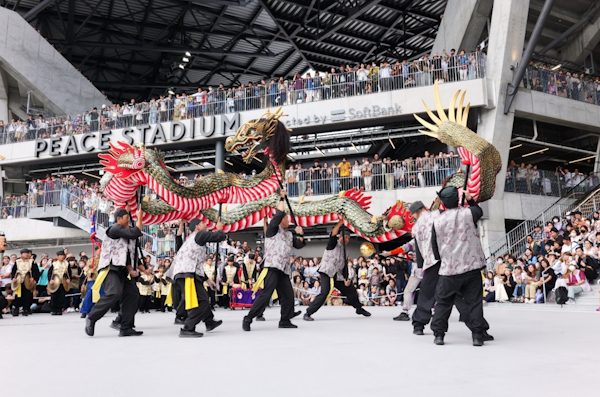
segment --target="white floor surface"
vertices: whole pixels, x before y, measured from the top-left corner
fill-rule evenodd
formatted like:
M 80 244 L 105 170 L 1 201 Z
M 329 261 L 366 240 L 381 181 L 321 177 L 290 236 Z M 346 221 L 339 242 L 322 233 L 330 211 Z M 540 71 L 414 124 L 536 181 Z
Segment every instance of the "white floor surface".
M 470 333 L 453 312 L 445 346 L 434 346 L 432 332 L 427 327 L 425 336 L 413 336 L 410 323 L 391 321 L 400 311 L 396 308 L 368 308 L 374 315 L 369 318 L 356 315 L 351 307 L 324 307 L 314 315 L 315 321 L 310 323 L 299 317 L 294 320 L 299 329 L 277 329 L 279 307 L 266 310 L 266 322 L 253 322 L 251 332 L 242 332 L 241 323 L 246 310 L 217 310 L 216 317 L 225 321 L 222 326 L 198 339 L 178 338 L 179 326 L 173 325 L 174 315 L 169 313 L 137 314 L 136 329 L 144 331 L 144 336 L 123 338 L 107 326 L 114 315 L 108 315 L 96 324 L 96 335 L 92 338 L 84 334 L 84 322 L 77 313 L 54 316 L 43 314 L 15 318 L 7 314 L 0 322 L 0 339 L 2 355 L 0 396 L 20 395 L 54 397 L 87 396 L 283 396 L 480 396 L 536 395 L 565 397 L 598 392 L 598 383 L 594 380 L 600 367 L 600 312 L 525 311 L 499 307 L 486 309 L 485 314 L 496 340 L 479 347 L 472 347 Z M 204 333 L 204 325 L 197 329 Z

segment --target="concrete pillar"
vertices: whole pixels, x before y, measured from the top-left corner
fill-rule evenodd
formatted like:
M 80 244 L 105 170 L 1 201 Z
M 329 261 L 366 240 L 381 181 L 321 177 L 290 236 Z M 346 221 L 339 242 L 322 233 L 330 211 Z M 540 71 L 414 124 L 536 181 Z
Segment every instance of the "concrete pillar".
M 0 69 L 0 120 L 4 121 L 5 124 L 8 124 L 10 121 L 9 117 L 8 94 L 8 84 L 5 71 Z
M 225 158 L 224 141 L 222 140 L 218 140 L 215 144 L 215 170 L 224 170 L 224 156 Z
M 489 16 L 492 8 L 493 0 L 449 0 L 443 15 L 431 53 L 442 55 L 442 51 L 445 50 L 449 53 L 450 49 L 454 48 L 458 51 L 464 49 L 468 52 L 475 51 L 483 31 L 486 27 Z
M 490 31 L 486 69 L 490 92 L 495 107 L 481 110 L 481 120 L 476 132 L 490 142 L 494 144 L 501 154 L 503 167 L 497 177 L 495 195 L 486 204 L 487 209 L 486 213 L 487 217 L 482 223 L 484 252 L 488 253 L 488 246 L 492 243 L 503 238 L 506 234 L 503 197 L 505 180 L 505 171 L 507 167 L 514 119 L 514 105 L 506 116 L 504 110 L 507 86 L 514 77 L 510 67 L 520 61 L 523 52 L 529 6 L 529 0 L 494 0 Z

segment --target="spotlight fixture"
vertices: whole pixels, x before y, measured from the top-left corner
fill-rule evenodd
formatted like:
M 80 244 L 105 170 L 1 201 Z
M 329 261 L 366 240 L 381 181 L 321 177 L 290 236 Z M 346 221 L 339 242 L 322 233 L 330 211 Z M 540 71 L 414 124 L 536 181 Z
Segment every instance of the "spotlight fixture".
M 179 64 L 179 68 L 182 69 L 186 68 L 185 67 L 183 64 Z
M 185 52 L 185 56 L 190 57 L 191 57 L 191 53 L 189 52 Z
M 189 62 L 189 58 L 188 57 L 184 57 L 183 56 L 182 61 L 186 63 Z
M 562 64 L 559 64 L 550 69 L 552 71 L 554 71 L 560 68 L 561 66 L 562 68 Z
M 233 166 L 233 163 L 229 162 L 231 161 L 225 160 L 224 159 L 224 163 L 229 164 L 227 165 Z
M 520 144 L 510 147 L 510 150 L 512 150 L 520 147 L 524 145 L 523 144 Z
M 395 151 L 396 148 L 392 140 L 390 139 L 392 138 L 388 138 L 389 142 Z

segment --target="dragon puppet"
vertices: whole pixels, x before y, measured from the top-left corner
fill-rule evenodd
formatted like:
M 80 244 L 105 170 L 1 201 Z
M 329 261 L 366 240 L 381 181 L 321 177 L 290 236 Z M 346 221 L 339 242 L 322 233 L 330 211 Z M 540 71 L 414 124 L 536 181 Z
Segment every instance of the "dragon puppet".
M 248 179 L 244 179 L 236 174 L 220 172 L 206 176 L 190 187 L 181 186 L 167 171 L 162 153 L 156 149 L 135 148 L 123 143 L 112 147 L 108 154 L 100 154 L 106 173 L 100 182 L 105 196 L 114 202 L 117 207 L 124 208 L 128 203 L 134 211 L 137 205 L 136 194 L 138 186 L 146 185 L 156 192 L 157 198 L 151 199 L 147 195 L 141 202 L 145 224 L 154 224 L 179 219 L 203 219 L 211 229 L 218 220 L 218 211 L 212 207 L 219 203 L 239 205 L 221 214 L 221 221 L 226 232 L 239 231 L 256 224 L 266 217 L 272 216 L 279 202 L 278 188 L 285 169 L 285 161 L 290 145 L 290 132 L 279 119 L 283 115 L 280 107 L 274 112 L 267 111 L 262 117 L 242 125 L 234 136 L 228 138 L 224 147 L 228 152 L 241 154 L 243 160 L 248 163 L 262 153 L 269 162 L 262 172 Z M 414 223 L 406 203 L 398 201 L 380 216 L 373 216 L 368 211 L 372 199 L 360 190 L 351 189 L 321 200 L 307 201 L 303 197 L 296 201 L 291 201 L 292 209 L 302 227 L 343 220 L 347 227 L 358 235 L 372 242 L 388 242 L 410 232 Z M 501 166 L 499 154 L 495 148 L 466 127 L 469 105 L 463 110 L 464 92 L 460 100 L 458 112 L 454 114 L 454 107 L 460 91 L 454 95 L 448 117 L 444 112 L 440 102 L 436 83 L 435 90 L 437 117 L 425 106 L 435 125 L 415 117 L 430 130 L 422 132 L 458 149 L 464 163 L 473 166 L 467 184 L 470 194 L 481 202 L 492 197 L 495 186 L 495 177 Z M 460 187 L 464 185 L 466 175 L 459 170 L 446 179 L 445 184 Z

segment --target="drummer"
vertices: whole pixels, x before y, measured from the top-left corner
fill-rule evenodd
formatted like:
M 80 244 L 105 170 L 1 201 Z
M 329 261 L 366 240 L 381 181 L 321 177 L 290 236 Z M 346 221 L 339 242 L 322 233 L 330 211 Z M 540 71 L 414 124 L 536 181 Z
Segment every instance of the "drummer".
M 12 279 L 12 288 L 14 292 L 15 298 L 13 302 L 13 316 L 19 316 L 19 308 L 22 307 L 24 316 L 31 314 L 31 306 L 33 303 L 33 292 L 40 275 L 39 268 L 31 258 L 31 250 L 25 248 L 20 251 L 21 258 L 17 260 L 12 269 L 11 275 Z
M 69 264 L 66 260 L 66 256 L 65 251 L 61 250 L 56 253 L 57 258 L 50 267 L 48 273 L 48 291 L 51 295 L 51 315 L 62 315 L 65 304 L 65 296 L 71 280 L 71 272 Z

